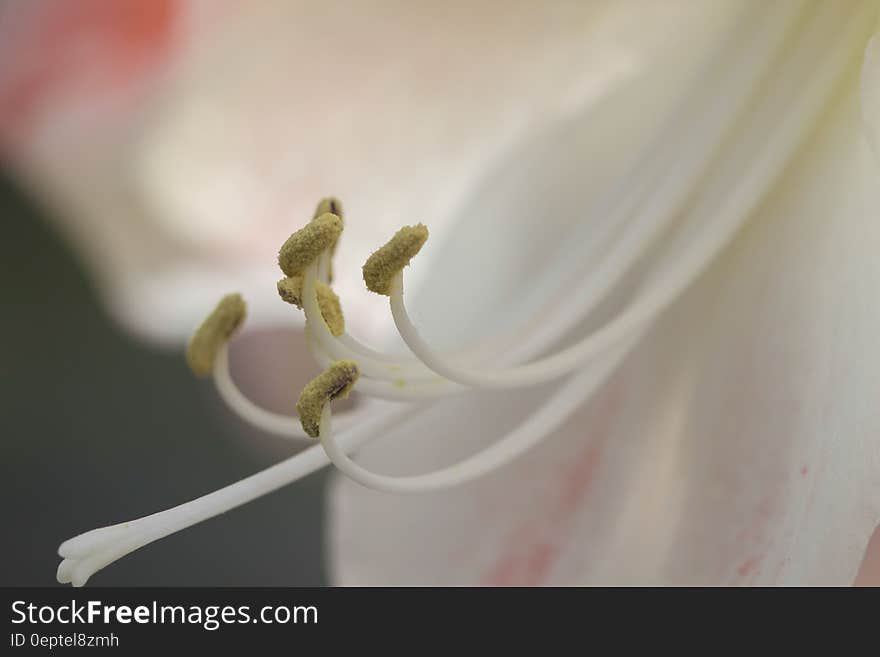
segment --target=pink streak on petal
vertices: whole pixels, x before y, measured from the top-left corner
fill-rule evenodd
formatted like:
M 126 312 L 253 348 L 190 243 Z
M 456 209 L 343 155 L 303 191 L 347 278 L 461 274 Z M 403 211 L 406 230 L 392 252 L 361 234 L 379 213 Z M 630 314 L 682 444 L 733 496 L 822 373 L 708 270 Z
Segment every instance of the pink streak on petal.
M 741 577 L 746 577 L 750 575 L 757 575 L 759 571 L 759 567 L 763 559 L 763 555 L 751 555 L 738 567 L 737 572 Z
M 602 448 L 612 422 L 616 417 L 620 404 L 619 391 L 615 388 L 608 391 L 591 431 L 580 454 L 572 464 L 564 466 L 560 481 L 549 503 L 538 511 L 537 516 L 526 520 L 511 533 L 506 543 L 508 547 L 489 570 L 483 580 L 488 586 L 538 586 L 546 583 L 554 565 L 562 555 L 575 518 L 584 505 L 602 460 Z

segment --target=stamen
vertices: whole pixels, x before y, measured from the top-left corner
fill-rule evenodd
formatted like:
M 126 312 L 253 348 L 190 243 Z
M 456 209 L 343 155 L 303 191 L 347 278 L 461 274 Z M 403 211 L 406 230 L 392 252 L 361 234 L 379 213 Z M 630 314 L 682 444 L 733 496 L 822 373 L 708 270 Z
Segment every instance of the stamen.
M 305 434 L 298 417 L 276 413 L 255 404 L 240 390 L 231 376 L 229 368 L 228 345 L 223 345 L 217 354 L 213 374 L 214 382 L 220 396 L 230 409 L 245 421 L 263 431 L 289 439 L 310 441 L 310 437 Z M 363 416 L 356 411 L 346 411 L 339 418 L 340 429 L 344 430 L 363 420 Z
M 334 197 L 327 197 L 320 200 L 313 215 L 313 219 L 316 219 L 322 215 L 328 213 L 333 214 L 344 220 L 343 210 L 341 201 Z
M 413 368 L 413 364 L 385 360 L 379 361 L 362 352 L 357 353 L 331 334 L 321 317 L 316 297 L 317 263 L 306 269 L 303 282 L 303 307 L 307 318 L 306 334 L 314 338 L 314 342 L 309 342 L 310 348 L 314 348 L 313 354 L 320 365 L 329 367 L 334 360 L 356 360 L 362 372 L 366 375 L 357 382 L 357 389 L 371 396 L 383 399 L 401 401 L 414 401 L 440 398 L 461 392 L 463 388 L 431 373 L 420 365 L 418 369 Z M 397 380 L 405 378 L 405 384 L 402 388 Z
M 313 215 L 313 220 L 327 213 L 333 214 L 337 216 L 344 222 L 344 218 L 342 204 L 340 200 L 334 197 L 328 197 L 320 200 Z M 326 270 L 322 273 L 322 277 L 330 284 L 333 280 L 333 265 L 332 258 L 335 254 L 337 249 L 338 239 L 335 239 L 330 248 L 330 258 L 326 264 Z
M 240 294 L 231 294 L 222 299 L 211 314 L 207 317 L 191 338 L 186 351 L 186 360 L 193 373 L 198 377 L 205 377 L 211 374 L 218 351 L 229 339 L 242 324 L 246 314 L 246 305 Z
M 325 322 L 331 333 L 335 337 L 342 335 L 345 330 L 344 316 L 339 298 L 331 288 L 321 281 L 316 281 L 316 292 L 319 306 Z M 285 301 L 301 309 L 303 308 L 302 292 L 303 288 L 303 276 L 299 275 L 278 280 L 277 289 L 281 298 Z
M 282 300 L 297 307 L 302 310 L 302 288 L 303 278 L 301 274 L 296 276 L 288 277 L 277 281 L 277 290 Z
M 423 340 L 407 315 L 403 300 L 402 272 L 392 278 L 391 308 L 399 332 L 414 354 L 433 370 L 451 380 L 475 387 L 521 387 L 551 380 L 580 367 L 633 334 L 648 326 L 688 288 L 743 225 L 762 196 L 776 180 L 821 110 L 859 40 L 857 35 L 865 30 L 856 13 L 828 48 L 820 48 L 826 53 L 818 66 L 804 66 L 805 61 L 813 63 L 818 44 L 811 43 L 828 35 L 820 20 L 815 20 L 794 55 L 777 70 L 778 79 L 791 80 L 796 76 L 804 78 L 796 101 L 785 100 L 784 86 L 769 86 L 758 106 L 749 116 L 751 124 L 740 128 L 748 139 L 740 138 L 736 147 L 718 167 L 691 203 L 689 213 L 695 226 L 689 233 L 687 241 L 649 288 L 600 329 L 568 348 L 530 364 L 491 372 L 484 372 L 458 367 L 446 361 Z M 861 10 L 867 13 L 869 6 L 864 4 Z M 820 12 L 828 6 L 819 3 Z
M 126 555 L 150 543 L 233 509 L 311 474 L 329 463 L 323 449 L 316 445 L 262 471 L 203 496 L 175 507 L 134 520 L 92 530 L 67 540 L 59 546 L 58 553 L 63 559 L 57 570 L 57 578 L 60 583 L 71 583 L 75 586 L 83 586 L 94 573 Z M 399 423 L 416 412 L 412 407 L 396 406 L 379 413 L 340 437 L 343 450 L 353 451 L 376 435 Z
M 307 434 L 315 438 L 319 436 L 319 428 L 322 411 L 330 401 L 346 398 L 360 375 L 360 371 L 357 364 L 353 361 L 337 361 L 314 379 L 303 389 L 296 406 L 303 428 Z
M 626 354 L 639 341 L 653 319 L 691 284 L 745 223 L 812 130 L 850 62 L 855 61 L 857 47 L 877 18 L 872 5 L 866 3 L 829 36 L 820 19 L 812 20 L 804 37 L 795 40 L 769 80 L 786 84 L 766 84 L 750 110 L 738 121 L 731 152 L 718 153 L 688 208 L 686 230 L 675 239 L 669 257 L 637 292 L 632 304 L 575 350 L 583 358 L 587 352 L 602 351 L 588 370 L 581 361 L 574 364 L 580 371 L 522 424 L 508 438 L 441 475 L 434 473 L 417 485 L 396 486 L 395 490 L 417 490 L 423 487 L 454 484 L 498 467 L 555 428 L 570 408 L 579 408 L 608 370 L 613 372 L 615 359 Z M 328 400 L 349 389 L 356 375 L 330 377 L 342 386 L 323 385 L 318 424 L 323 449 L 313 447 L 264 471 L 181 506 L 137 520 L 95 530 L 63 542 L 58 553 L 65 558 L 58 570 L 58 580 L 81 585 L 97 570 L 139 547 L 254 499 L 316 470 L 327 462 L 325 449 L 346 473 L 359 480 L 360 475 L 333 451 L 349 452 L 417 411 L 413 405 L 399 407 L 363 423 L 334 440 Z M 317 267 L 309 268 L 303 283 L 304 308 L 310 313 L 309 323 L 319 327 L 324 324 L 317 301 L 316 282 Z M 384 280 L 393 290 L 391 302 L 402 313 L 402 270 L 409 258 Z M 818 12 L 833 11 L 830 4 L 817 3 Z M 206 360 L 211 368 L 218 353 L 215 348 Z M 383 289 L 382 275 L 373 278 Z M 562 366 L 556 360 L 545 367 Z
M 428 229 L 422 224 L 401 228 L 387 243 L 371 255 L 363 266 L 363 277 L 368 289 L 378 294 L 389 296 L 393 277 L 407 266 L 412 258 L 418 253 L 428 238 Z
M 342 220 L 334 214 L 325 213 L 291 235 L 280 249 L 278 260 L 281 269 L 287 277 L 301 275 L 307 266 L 318 258 L 322 252 L 331 247 L 339 237 L 343 228 Z
M 605 353 L 596 367 L 579 372 L 559 387 L 543 405 L 503 438 L 481 451 L 457 463 L 426 474 L 406 476 L 392 476 L 375 473 L 354 462 L 334 439 L 329 407 L 322 409 L 320 432 L 321 444 L 331 462 L 348 477 L 369 488 L 391 493 L 413 493 L 437 490 L 461 485 L 506 465 L 535 446 L 544 438 L 558 429 L 584 404 L 615 369 L 640 336 Z

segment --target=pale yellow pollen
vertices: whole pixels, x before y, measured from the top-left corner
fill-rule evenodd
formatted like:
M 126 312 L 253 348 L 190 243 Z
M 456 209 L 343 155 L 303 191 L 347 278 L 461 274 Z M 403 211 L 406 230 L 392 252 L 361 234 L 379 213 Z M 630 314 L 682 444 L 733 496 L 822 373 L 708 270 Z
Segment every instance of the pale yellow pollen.
M 302 274 L 306 268 L 316 260 L 322 252 L 331 247 L 341 234 L 343 227 L 341 219 L 336 215 L 329 213 L 324 213 L 291 235 L 280 249 L 278 261 L 282 271 L 288 277 Z
M 242 324 L 246 314 L 246 305 L 240 294 L 231 294 L 223 297 L 211 314 L 206 318 L 193 335 L 186 350 L 186 360 L 193 373 L 198 377 L 206 377 L 212 373 L 216 354 Z
M 308 435 L 315 438 L 319 437 L 321 416 L 325 405 L 333 400 L 346 398 L 360 375 L 359 366 L 353 361 L 343 361 L 334 362 L 323 372 L 306 385 L 299 397 L 296 407 L 304 430 Z
M 393 236 L 391 240 L 371 255 L 363 266 L 363 277 L 368 289 L 378 294 L 389 295 L 391 282 L 395 275 L 401 271 L 420 250 L 428 238 L 428 230 L 422 223 L 415 226 L 407 226 L 402 228 Z
M 337 337 L 343 333 L 345 329 L 344 317 L 339 298 L 329 286 L 320 281 L 316 281 L 316 294 L 321 313 L 332 335 Z M 280 279 L 277 284 L 277 289 L 280 296 L 284 301 L 302 309 L 303 305 L 302 295 L 303 283 L 302 275 Z

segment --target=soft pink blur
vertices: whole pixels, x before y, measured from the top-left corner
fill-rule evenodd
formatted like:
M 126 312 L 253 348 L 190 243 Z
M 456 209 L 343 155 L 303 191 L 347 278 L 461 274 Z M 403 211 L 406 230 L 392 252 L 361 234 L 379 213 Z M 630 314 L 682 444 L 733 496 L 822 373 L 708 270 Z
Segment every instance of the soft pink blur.
M 873 587 L 880 586 L 880 526 L 875 531 L 867 547 L 863 561 L 855 581 L 855 586 L 868 586 Z

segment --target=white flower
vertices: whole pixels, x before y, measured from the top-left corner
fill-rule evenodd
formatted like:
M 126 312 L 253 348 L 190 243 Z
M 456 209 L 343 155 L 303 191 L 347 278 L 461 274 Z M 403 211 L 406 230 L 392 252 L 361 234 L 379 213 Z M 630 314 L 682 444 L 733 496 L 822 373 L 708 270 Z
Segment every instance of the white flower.
M 679 24 L 706 26 L 692 45 L 698 53 L 730 11 L 707 11 L 677 0 L 646 7 L 643 3 L 569 2 L 451 2 L 431 9 L 422 3 L 377 2 L 362 4 L 277 0 L 242 3 L 209 1 L 127 0 L 125 9 L 109 12 L 93 3 L 36 1 L 0 5 L 0 60 L 15 64 L 0 69 L 0 142 L 21 178 L 40 193 L 87 264 L 108 307 L 124 326 L 144 339 L 177 346 L 197 324 L 208 305 L 232 288 L 244 292 L 256 323 L 291 322 L 266 280 L 274 276 L 273 258 L 279 244 L 311 210 L 316 198 L 330 194 L 342 196 L 352 217 L 338 255 L 349 262 L 363 262 L 379 236 L 393 231 L 415 207 L 437 239 L 450 227 L 456 210 L 482 171 L 521 136 L 576 111 L 626 83 L 653 62 L 685 59 L 685 48 L 671 48 L 666 35 Z M 389 325 L 377 302 L 361 293 L 358 267 L 340 268 L 338 284 L 348 297 L 347 312 L 371 338 L 387 335 Z M 685 72 L 674 67 L 664 81 L 673 95 Z
M 593 399 L 525 456 L 479 481 L 452 490 L 417 497 L 378 495 L 339 478 L 330 510 L 335 581 L 348 584 L 724 584 L 851 584 L 869 538 L 880 519 L 879 356 L 875 344 L 880 321 L 878 260 L 874 255 L 880 243 L 878 167 L 869 152 L 859 115 L 858 55 L 874 24 L 876 6 L 818 4 L 802 14 L 783 51 L 713 162 L 699 166 L 700 184 L 690 189 L 671 233 L 650 245 L 656 249 L 624 293 L 645 300 L 664 288 L 663 276 L 679 267 L 690 272 L 688 289 L 661 315 Z M 447 402 L 359 452 L 362 464 L 391 473 L 430 471 L 491 444 L 560 392 L 556 385 L 543 393 L 486 395 Z M 652 190 L 658 200 L 692 170 L 681 159 L 688 146 L 706 146 L 694 136 L 710 112 L 695 111 L 667 135 L 677 147 L 674 155 L 655 161 L 647 173 L 668 176 Z M 496 208 L 535 208 L 545 181 L 538 176 L 534 185 L 489 190 L 472 204 L 476 217 L 516 216 Z M 736 198 L 743 200 L 729 226 L 738 233 L 703 274 L 683 263 L 704 249 Z M 439 297 L 457 271 L 477 273 L 497 261 L 476 256 L 470 261 L 437 260 L 434 283 L 421 290 L 417 301 Z M 423 321 L 442 332 L 474 314 L 467 305 L 485 297 L 458 289 L 462 305 L 421 308 Z M 539 271 L 520 266 L 503 272 L 509 284 L 492 290 L 508 307 Z M 540 233 L 518 235 L 516 223 L 505 230 L 505 248 L 528 260 Z M 861 87 L 866 101 L 876 98 L 880 77 L 874 46 L 868 53 Z M 613 249 L 595 261 L 583 251 L 582 285 L 587 289 L 617 252 Z M 620 322 L 620 304 L 613 304 L 595 323 L 574 329 L 577 336 Z M 571 234 L 569 245 L 554 243 L 559 268 L 578 259 L 579 233 Z M 726 74 L 742 69 L 734 48 L 711 74 L 727 90 Z M 498 180 L 513 181 L 530 156 L 529 149 L 502 166 Z M 657 220 L 673 207 L 644 202 L 633 216 Z M 583 291 L 571 285 L 554 310 L 571 313 Z M 690 105 L 720 97 L 707 78 L 704 99 L 696 91 Z M 880 114 L 865 101 L 865 120 L 876 131 Z M 852 64 L 825 65 L 849 50 Z M 457 245 L 477 238 L 461 226 Z M 831 86 L 810 101 L 826 73 Z M 759 20 L 749 24 L 750 39 L 757 39 Z M 478 309 L 485 316 L 505 309 L 483 306 Z M 537 156 L 551 141 L 530 148 Z M 773 33 L 768 15 L 759 23 Z M 753 54 L 754 41 L 739 44 Z
M 597 99 L 542 126 L 511 131 L 520 138 L 494 140 L 504 151 L 468 194 L 453 193 L 431 211 L 416 197 L 396 211 L 398 220 L 451 216 L 407 270 L 390 278 L 391 309 L 399 332 L 417 359 L 377 354 L 346 333 L 337 338 L 321 319 L 317 288 L 326 281 L 330 250 L 304 269 L 301 294 L 313 350 L 321 363 L 354 360 L 361 372 L 355 390 L 412 404 L 365 403 L 332 432 L 328 400 L 357 377 L 352 365 L 330 370 L 303 411 L 319 410 L 320 443 L 271 469 L 170 511 L 84 534 L 62 544 L 59 580 L 83 584 L 91 574 L 136 548 L 264 494 L 332 461 L 352 479 L 340 478 L 333 490 L 331 548 L 336 582 L 347 584 L 676 584 L 687 583 L 842 584 L 852 582 L 869 537 L 880 519 L 880 377 L 878 267 L 880 189 L 876 156 L 880 75 L 875 46 L 865 49 L 878 17 L 878 2 L 740 2 L 694 11 L 680 47 L 659 48 Z M 210 342 L 215 380 L 227 401 L 254 423 L 287 435 L 302 434 L 292 420 L 266 413 L 243 398 L 230 380 L 224 344 Z M 365 206 L 351 208 L 334 268 L 354 270 L 344 244 Z M 389 234 L 366 222 L 355 240 Z

